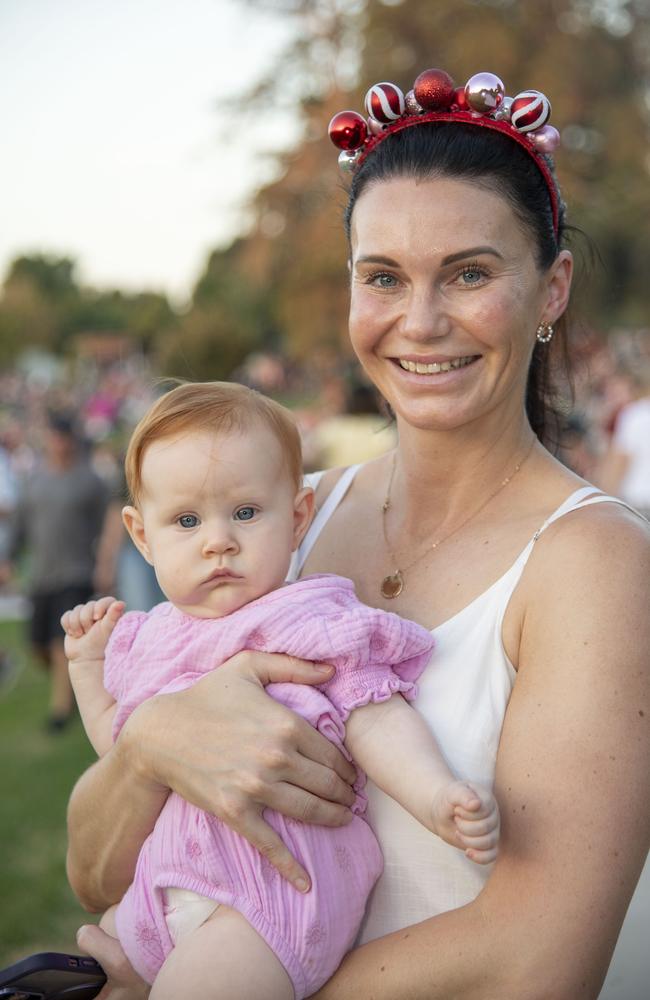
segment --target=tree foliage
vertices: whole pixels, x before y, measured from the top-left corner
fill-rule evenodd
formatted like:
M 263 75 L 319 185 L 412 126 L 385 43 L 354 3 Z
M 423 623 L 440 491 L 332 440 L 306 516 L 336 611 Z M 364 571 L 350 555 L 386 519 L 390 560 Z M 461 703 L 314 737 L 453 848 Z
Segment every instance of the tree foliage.
M 149 352 L 161 335 L 175 326 L 178 320 L 166 297 L 154 292 L 125 293 L 119 290 L 98 290 L 82 286 L 77 282 L 75 262 L 71 258 L 42 254 L 17 257 L 10 265 L 0 300 L 0 364 L 10 364 L 25 348 L 36 348 L 56 354 L 74 352 L 77 335 L 106 331 L 127 334 L 138 348 Z
M 582 310 L 597 329 L 646 324 L 650 309 L 650 287 L 645 274 L 650 214 L 650 0 L 403 0 L 239 0 L 254 15 L 259 9 L 290 19 L 294 27 L 286 50 L 254 88 L 232 103 L 236 118 L 225 127 L 246 128 L 245 108 L 255 117 L 271 107 L 288 109 L 302 121 L 303 136 L 299 146 L 280 155 L 276 177 L 252 198 L 250 231 L 226 248 L 213 251 L 196 283 L 189 308 L 177 316 L 163 295 L 89 289 L 78 285 L 73 260 L 39 255 L 18 258 L 11 266 L 0 302 L 0 362 L 9 362 L 25 346 L 38 346 L 58 353 L 73 350 L 78 333 L 116 329 L 156 356 L 163 373 L 198 378 L 224 378 L 254 349 L 281 348 L 294 358 L 308 359 L 322 348 L 346 351 L 348 279 L 342 221 L 345 193 L 336 165 L 337 154 L 327 137 L 327 124 L 333 113 L 347 107 L 362 111 L 364 93 L 373 82 L 389 79 L 408 91 L 420 70 L 434 65 L 447 69 L 459 84 L 481 69 L 497 72 L 510 94 L 533 87 L 547 93 L 553 104 L 552 122 L 562 131 L 563 143 L 556 160 L 570 221 L 593 237 L 603 263 L 586 281 Z
M 390 79 L 408 91 L 420 70 L 433 65 L 448 69 L 459 84 L 481 69 L 499 73 L 510 95 L 531 87 L 544 91 L 553 102 L 553 122 L 563 133 L 563 143 L 556 160 L 571 223 L 586 232 L 596 245 L 603 264 L 587 279 L 581 309 L 596 328 L 647 322 L 650 292 L 644 269 L 650 217 L 650 150 L 648 144 L 650 73 L 650 5 L 644 0 L 435 0 L 369 0 L 365 3 L 336 0 L 243 0 L 249 7 L 279 10 L 296 21 L 295 42 L 247 100 L 255 113 L 270 94 L 291 95 L 304 122 L 304 141 L 282 157 L 280 178 L 258 192 L 254 204 L 256 222 L 249 236 L 238 243 L 235 255 L 243 276 L 254 258 L 257 295 L 266 302 L 268 323 L 280 332 L 291 355 L 307 356 L 316 344 L 345 345 L 347 286 L 346 249 L 340 223 L 345 198 L 336 169 L 336 152 L 325 135 L 330 115 L 347 106 L 362 111 L 365 91 L 374 81 Z

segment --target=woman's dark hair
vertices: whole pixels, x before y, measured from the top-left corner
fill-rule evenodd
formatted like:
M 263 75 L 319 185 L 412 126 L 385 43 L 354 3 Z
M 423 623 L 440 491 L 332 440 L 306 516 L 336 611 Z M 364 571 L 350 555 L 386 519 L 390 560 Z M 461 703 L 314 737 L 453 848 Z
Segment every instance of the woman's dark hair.
M 352 213 L 359 197 L 369 185 L 400 177 L 422 180 L 444 177 L 473 182 L 491 192 L 497 192 L 507 200 L 533 244 L 536 262 L 541 272 L 549 268 L 564 245 L 565 231 L 565 208 L 556 185 L 559 208 L 558 234 L 554 231 L 550 195 L 544 177 L 531 156 L 515 142 L 500 132 L 463 123 L 423 123 L 392 134 L 379 143 L 353 174 L 345 216 L 346 235 L 350 238 Z M 532 429 L 545 445 L 554 440 L 558 425 L 552 374 L 557 359 L 568 378 L 568 353 L 566 339 L 566 320 L 563 316 L 555 325 L 555 336 L 551 345 L 536 343 L 531 360 L 526 393 L 526 410 Z

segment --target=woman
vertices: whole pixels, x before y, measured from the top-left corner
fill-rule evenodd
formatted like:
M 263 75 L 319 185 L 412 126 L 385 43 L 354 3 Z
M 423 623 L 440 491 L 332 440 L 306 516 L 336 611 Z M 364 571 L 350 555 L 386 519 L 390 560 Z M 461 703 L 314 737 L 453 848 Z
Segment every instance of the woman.
M 475 118 L 455 105 L 444 114 L 409 115 L 356 156 L 348 217 L 351 253 L 350 335 L 359 360 L 396 415 L 400 446 L 393 453 L 351 470 L 328 472 L 318 483 L 319 514 L 299 553 L 296 573 L 335 572 L 353 578 L 362 601 L 394 610 L 432 629 L 438 646 L 422 681 L 418 708 L 430 722 L 452 767 L 495 785 L 503 816 L 502 851 L 488 881 L 470 869 L 452 848 L 440 849 L 389 800 L 371 788 L 371 817 L 384 851 L 387 869 L 369 907 L 362 942 L 318 995 L 322 1000 L 420 998 L 596 998 L 646 852 L 650 819 L 646 798 L 648 682 L 643 666 L 648 550 L 647 525 L 634 513 L 602 496 L 554 460 L 544 446 L 544 377 L 550 336 L 558 336 L 569 295 L 572 257 L 563 246 L 564 212 L 547 163 L 506 124 Z M 181 695 L 154 700 L 135 712 L 112 751 L 82 778 L 71 799 L 69 875 L 81 900 L 96 910 L 120 898 L 130 881 L 140 844 L 152 826 L 170 787 L 242 831 L 296 885 L 306 874 L 263 823 L 264 805 L 315 823 L 344 823 L 352 771 L 313 731 L 269 701 L 260 686 L 272 679 L 319 683 L 323 669 L 284 658 L 244 654 Z M 141 995 L 123 977 L 98 928 L 89 928 L 79 941 L 115 972 L 112 1000 Z M 234 725 L 234 704 L 249 721 Z

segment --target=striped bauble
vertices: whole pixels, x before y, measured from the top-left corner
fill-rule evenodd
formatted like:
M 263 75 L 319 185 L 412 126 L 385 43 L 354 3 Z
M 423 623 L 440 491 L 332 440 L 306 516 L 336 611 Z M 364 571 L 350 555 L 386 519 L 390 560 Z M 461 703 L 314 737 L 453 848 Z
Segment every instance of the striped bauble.
M 551 105 L 545 95 L 535 90 L 530 90 L 519 93 L 512 101 L 510 112 L 511 125 L 521 132 L 528 132 L 541 128 L 549 119 L 551 112 Z
M 388 82 L 374 84 L 368 91 L 365 98 L 365 105 L 368 115 L 382 124 L 388 124 L 403 116 L 405 109 L 405 99 L 401 90 L 393 84 Z

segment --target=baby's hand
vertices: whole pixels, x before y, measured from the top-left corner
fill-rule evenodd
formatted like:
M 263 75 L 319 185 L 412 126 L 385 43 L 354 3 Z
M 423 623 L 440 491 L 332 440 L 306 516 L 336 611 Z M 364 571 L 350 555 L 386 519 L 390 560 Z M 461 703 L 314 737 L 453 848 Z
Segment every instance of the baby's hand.
M 103 659 L 108 640 L 126 605 L 112 597 L 104 597 L 96 601 L 91 601 L 66 612 L 61 619 L 61 625 L 66 633 L 64 643 L 66 655 L 70 661 Z
M 498 805 L 492 793 L 486 789 L 468 782 L 457 781 L 449 784 L 439 792 L 434 803 L 433 816 L 436 832 L 446 842 L 464 851 L 469 859 L 479 864 L 488 864 L 495 860 L 498 852 L 500 825 Z

